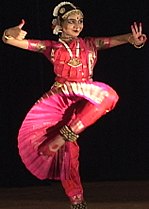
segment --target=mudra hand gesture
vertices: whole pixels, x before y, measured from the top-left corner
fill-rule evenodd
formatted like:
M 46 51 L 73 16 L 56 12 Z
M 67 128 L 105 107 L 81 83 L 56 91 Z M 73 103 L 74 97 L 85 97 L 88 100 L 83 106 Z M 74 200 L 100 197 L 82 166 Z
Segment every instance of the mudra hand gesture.
M 132 34 L 129 38 L 129 42 L 135 46 L 137 48 L 139 48 L 143 47 L 147 39 L 146 35 L 142 33 L 142 23 L 138 23 L 140 24 L 138 26 L 136 22 L 135 21 L 133 25 L 131 25 Z
M 25 23 L 24 19 L 22 19 L 21 23 L 18 25 L 14 27 L 12 27 L 6 30 L 5 33 L 5 37 L 7 37 L 7 39 L 13 39 L 13 38 L 17 40 L 23 40 L 27 34 L 27 32 L 23 30 L 22 31 L 22 27 L 23 27 Z

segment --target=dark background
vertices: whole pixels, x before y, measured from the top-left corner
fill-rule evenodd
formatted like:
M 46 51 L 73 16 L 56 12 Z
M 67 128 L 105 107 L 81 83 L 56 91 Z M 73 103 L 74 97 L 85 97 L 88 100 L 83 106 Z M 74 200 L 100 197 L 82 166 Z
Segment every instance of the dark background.
M 120 97 L 119 102 L 115 109 L 86 130 L 80 137 L 79 142 L 81 148 L 80 157 L 80 170 L 83 181 L 144 180 L 149 180 L 149 139 L 148 128 L 149 120 L 148 99 L 149 95 L 148 91 L 149 75 L 149 47 L 147 42 L 143 49 L 135 49 L 132 45 L 128 44 L 104 51 L 100 52 L 98 59 L 99 60 L 94 70 L 94 79 L 108 84 L 116 90 Z M 0 40 L 0 186 L 17 186 L 48 183 L 48 181 L 41 181 L 32 176 L 22 163 L 18 154 L 17 143 L 17 136 L 19 128 L 26 114 L 35 102 L 43 93 L 49 89 L 54 80 L 52 65 L 40 54 L 34 53 L 6 45 Z M 149 12 L 148 1 L 141 1 L 137 0 L 133 1 L 100 0 L 76 1 L 72 2 L 81 7 L 85 16 L 85 26 L 81 36 L 111 36 L 130 32 L 130 25 L 135 21 L 143 23 L 143 32 L 149 35 Z M 39 0 L 23 0 L 19 1 L 15 0 L 11 1 L 1 1 L 0 8 L 0 26 L 1 35 L 6 28 L 19 24 L 23 17 L 26 21 L 24 28 L 28 33 L 27 38 L 44 39 L 51 39 L 56 37 L 52 35 L 51 26 L 53 8 L 61 1 Z

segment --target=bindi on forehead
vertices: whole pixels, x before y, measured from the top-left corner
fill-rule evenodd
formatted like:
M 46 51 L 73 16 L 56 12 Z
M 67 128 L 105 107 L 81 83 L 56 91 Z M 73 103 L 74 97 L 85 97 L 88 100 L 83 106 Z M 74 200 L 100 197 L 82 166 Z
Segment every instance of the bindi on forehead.
M 79 16 L 78 16 L 77 15 L 76 20 L 79 20 L 83 18 Z
M 83 17 L 77 16 L 76 16 L 71 16 L 66 19 L 71 20 L 78 20 L 76 21 L 81 20 L 83 19 Z
M 83 19 L 83 17 L 80 13 L 78 14 L 74 13 L 76 14 L 73 14 L 69 15 L 67 19 L 73 19 L 78 20 Z
M 76 22 L 80 21 L 83 21 L 83 18 L 68 18 L 67 21 L 78 21 Z

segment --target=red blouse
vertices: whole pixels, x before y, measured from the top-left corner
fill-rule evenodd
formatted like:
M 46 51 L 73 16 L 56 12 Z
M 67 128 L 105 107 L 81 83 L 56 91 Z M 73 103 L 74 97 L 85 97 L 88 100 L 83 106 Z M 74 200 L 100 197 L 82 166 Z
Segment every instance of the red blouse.
M 78 38 L 73 40 L 69 45 L 68 43 L 69 50 L 67 48 L 64 44 L 58 41 L 44 40 L 43 41 L 39 40 L 28 40 L 28 50 L 36 51 L 38 52 L 42 52 L 54 66 L 54 72 L 56 76 L 55 80 L 59 82 L 72 81 L 79 82 L 86 81 L 91 79 L 93 74 L 93 69 L 96 63 L 97 59 L 97 50 L 100 49 L 104 48 L 108 48 L 110 43 L 110 39 L 108 38 L 89 38 L 81 39 L 83 38 Z M 74 59 L 76 56 L 76 50 L 78 50 L 78 55 L 77 59 L 79 60 L 81 64 L 77 66 L 71 66 L 68 64 L 70 60 L 72 57 L 71 57 L 69 52 L 70 51 L 73 57 Z M 79 41 L 79 49 L 77 49 L 78 43 Z

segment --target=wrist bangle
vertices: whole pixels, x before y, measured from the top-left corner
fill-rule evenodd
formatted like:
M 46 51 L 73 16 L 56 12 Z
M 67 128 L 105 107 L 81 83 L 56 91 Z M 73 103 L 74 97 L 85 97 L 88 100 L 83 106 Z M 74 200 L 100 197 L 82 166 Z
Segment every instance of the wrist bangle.
M 135 43 L 133 44 L 135 48 L 139 49 L 143 47 L 145 44 L 145 43 L 140 44 L 142 45 L 136 45 Z
M 7 30 L 5 30 L 3 35 L 6 40 L 14 39 L 13 38 L 13 37 L 9 35 L 6 35 Z

